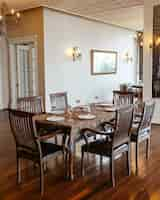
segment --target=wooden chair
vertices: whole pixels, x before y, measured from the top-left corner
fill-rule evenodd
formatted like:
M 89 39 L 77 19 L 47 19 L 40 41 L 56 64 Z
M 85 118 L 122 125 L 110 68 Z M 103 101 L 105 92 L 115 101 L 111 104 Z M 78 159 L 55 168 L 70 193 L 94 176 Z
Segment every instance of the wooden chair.
M 151 123 L 154 111 L 155 105 L 156 104 L 152 101 L 147 101 L 144 103 L 142 115 L 140 120 L 139 123 L 134 125 L 131 131 L 131 142 L 134 143 L 135 143 L 136 147 L 136 152 L 135 150 L 136 156 L 136 173 L 138 173 L 138 166 L 139 144 L 142 142 L 146 141 L 146 159 L 148 159 L 149 158 L 150 148 L 151 129 Z
M 115 90 L 114 92 L 113 90 L 113 104 L 118 105 L 116 106 L 127 105 L 132 105 L 134 102 L 134 93 L 129 91 L 119 91 Z
M 43 98 L 40 96 L 34 96 L 30 97 L 26 97 L 20 98 L 17 100 L 17 109 L 21 111 L 37 114 L 41 114 L 44 113 L 44 109 Z M 48 128 L 48 133 L 50 132 L 61 131 L 54 128 L 56 127 L 52 127 Z M 57 137 L 53 138 L 55 139 L 55 143 L 57 144 Z
M 31 96 L 33 97 L 28 97 L 18 98 L 17 103 L 17 108 L 18 110 L 27 112 L 39 114 L 44 112 L 43 98 L 40 96 Z
M 44 191 L 44 172 L 43 165 L 46 159 L 49 155 L 52 155 L 59 152 L 63 153 L 65 152 L 66 153 L 65 160 L 65 167 L 67 164 L 67 150 L 64 145 L 59 145 L 51 143 L 45 143 L 41 141 L 41 139 L 34 128 L 33 122 L 33 118 L 34 114 L 31 113 L 14 110 L 9 110 L 9 117 L 10 125 L 15 141 L 16 146 L 17 164 L 17 180 L 18 184 L 21 183 L 21 174 L 20 161 L 21 159 L 25 159 L 33 161 L 33 162 L 38 164 L 40 168 L 40 183 L 41 195 L 43 195 Z
M 60 93 L 54 93 L 50 94 L 51 112 L 52 110 L 52 112 L 57 111 L 63 112 L 67 111 L 68 107 L 68 103 L 67 92 L 62 92 Z M 56 143 L 58 143 L 60 137 L 56 137 L 55 140 Z M 62 140 L 63 142 L 63 137 Z
M 52 111 L 64 111 L 68 109 L 68 102 L 67 93 L 65 92 L 61 92 L 63 93 L 56 93 L 50 94 L 51 112 Z
M 127 163 L 128 175 L 130 175 L 130 135 L 129 135 L 132 123 L 133 115 L 133 107 L 131 106 L 126 106 L 124 107 L 119 109 L 116 113 L 116 119 L 115 128 L 113 125 L 112 130 L 111 132 L 111 130 L 107 131 L 107 130 L 103 131 L 95 130 L 87 128 L 81 130 L 81 134 L 84 139 L 85 139 L 86 143 L 86 144 L 82 146 L 82 150 L 81 148 L 82 154 L 81 164 L 82 176 L 84 173 L 83 161 L 84 159 L 84 152 L 90 153 L 97 154 L 101 156 L 106 156 L 110 158 L 110 170 L 112 185 L 115 186 L 114 162 L 115 157 L 120 154 L 125 153 L 126 153 L 127 157 Z M 102 139 L 99 139 L 93 142 L 88 142 L 86 135 L 89 132 L 93 133 L 92 134 L 104 136 L 106 138 Z
M 136 85 L 132 85 L 134 86 L 131 86 L 132 91 L 135 93 L 135 97 L 136 97 L 138 102 L 141 103 L 143 103 L 143 86 Z

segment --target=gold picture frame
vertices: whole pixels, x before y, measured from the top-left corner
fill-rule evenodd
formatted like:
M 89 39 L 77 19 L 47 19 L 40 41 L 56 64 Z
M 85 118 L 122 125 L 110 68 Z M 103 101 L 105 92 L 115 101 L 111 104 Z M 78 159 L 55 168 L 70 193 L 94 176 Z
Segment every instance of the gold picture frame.
M 92 49 L 91 52 L 91 74 L 94 75 L 99 75 L 112 74 L 116 74 L 117 72 L 118 53 L 119 52 L 113 51 L 98 50 Z

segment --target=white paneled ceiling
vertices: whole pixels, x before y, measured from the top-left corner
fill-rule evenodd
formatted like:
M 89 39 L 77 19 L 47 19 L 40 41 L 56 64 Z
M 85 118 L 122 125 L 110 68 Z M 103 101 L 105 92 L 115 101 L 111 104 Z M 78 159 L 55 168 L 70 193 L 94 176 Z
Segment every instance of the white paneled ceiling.
M 10 6 L 21 10 L 21 9 L 25 9 L 42 5 L 59 9 L 64 10 L 68 12 L 74 13 L 78 15 L 85 16 L 103 21 L 104 22 L 115 24 L 129 28 L 138 30 L 142 30 L 143 28 L 143 8 L 144 0 L 5 0 Z M 4 0 L 0 0 L 0 2 L 4 2 Z

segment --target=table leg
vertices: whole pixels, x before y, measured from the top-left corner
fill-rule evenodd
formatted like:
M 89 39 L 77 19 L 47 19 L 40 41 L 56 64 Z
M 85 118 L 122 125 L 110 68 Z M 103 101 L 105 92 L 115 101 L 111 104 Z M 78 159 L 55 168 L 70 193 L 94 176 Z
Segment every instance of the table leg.
M 69 168 L 68 170 L 69 174 L 69 178 L 70 180 L 74 180 L 75 176 L 74 178 L 74 166 L 75 162 L 76 146 L 77 142 L 79 142 L 81 138 L 82 137 L 78 136 L 79 131 L 78 130 L 77 137 L 78 138 L 72 138 L 71 129 L 70 132 L 68 141 L 69 157 Z
M 71 140 L 71 136 L 69 139 L 69 148 L 68 146 L 69 150 L 69 178 L 70 180 L 74 180 L 74 158 L 75 154 L 74 156 L 75 152 L 75 143 Z

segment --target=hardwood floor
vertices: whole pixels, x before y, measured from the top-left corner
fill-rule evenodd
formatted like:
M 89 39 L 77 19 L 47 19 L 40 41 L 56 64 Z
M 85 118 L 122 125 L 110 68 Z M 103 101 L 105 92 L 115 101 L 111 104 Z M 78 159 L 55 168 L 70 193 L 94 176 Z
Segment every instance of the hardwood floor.
M 78 149 L 76 159 L 76 167 L 75 171 L 76 175 L 76 180 L 70 182 L 65 180 L 64 179 L 64 173 L 62 157 L 53 158 L 49 164 L 48 162 L 48 170 L 45 176 L 45 194 L 43 199 L 48 200 L 78 200 L 82 199 L 97 200 L 105 199 L 114 200 L 160 200 L 160 127 L 154 125 L 152 129 L 151 148 L 151 154 L 149 162 L 145 158 L 145 153 L 144 144 L 140 148 L 139 173 L 138 177 L 135 174 L 134 151 L 134 147 L 132 147 L 132 175 L 128 178 L 125 163 L 125 156 L 117 160 L 116 161 L 116 187 L 112 189 L 109 179 L 109 172 L 108 161 L 105 157 L 103 161 L 103 168 L 100 168 L 100 160 L 98 156 L 88 155 L 90 156 L 85 158 L 85 177 L 80 177 L 80 153 L 79 155 L 80 146 Z M 20 187 L 16 185 L 16 171 L 15 148 L 13 137 L 10 131 L 7 117 L 7 113 L 1 112 L 0 115 L 0 200 L 40 200 L 38 168 L 34 169 L 32 165 L 26 161 L 23 162 L 23 183 Z

